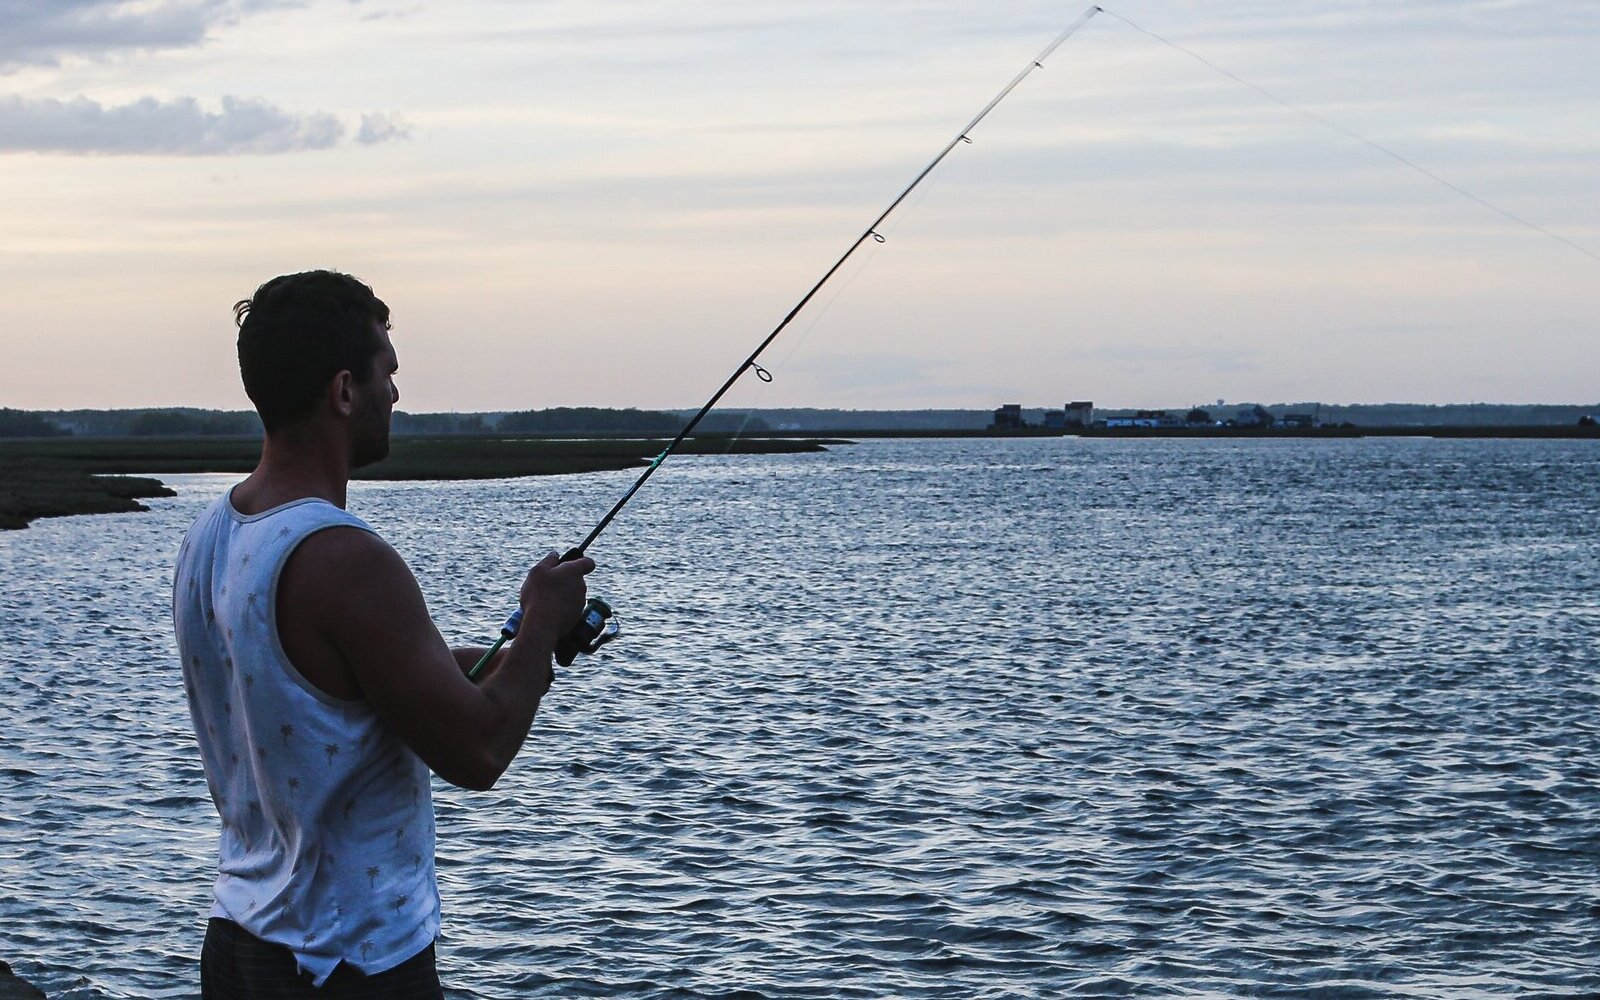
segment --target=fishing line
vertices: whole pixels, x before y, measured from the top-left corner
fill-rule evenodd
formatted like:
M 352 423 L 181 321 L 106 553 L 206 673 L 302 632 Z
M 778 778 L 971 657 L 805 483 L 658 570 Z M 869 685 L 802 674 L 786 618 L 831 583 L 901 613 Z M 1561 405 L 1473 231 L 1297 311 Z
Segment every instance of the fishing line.
M 782 371 L 807 341 L 829 311 L 843 296 L 846 291 L 864 274 L 878 255 L 875 249 L 880 249 L 925 203 L 939 181 L 939 177 L 934 177 L 897 211 L 889 224 L 874 241 L 874 247 L 868 247 L 869 253 L 864 257 L 836 283 L 837 287 L 825 301 L 808 311 L 809 320 L 794 338 L 788 352 L 772 368 Z M 742 436 L 754 414 L 753 404 L 723 453 L 730 453 L 734 443 Z M 765 394 L 773 383 L 773 378 L 762 378 L 763 385 L 759 391 Z
M 837 282 L 837 287 L 827 299 L 809 311 L 809 321 L 798 331 L 787 353 L 771 367 L 780 371 L 785 369 L 831 309 L 843 295 L 865 272 L 872 261 L 876 259 L 876 253 L 870 253 Z M 735 442 L 743 433 L 754 415 L 753 402 L 734 437 Z M 774 379 L 762 379 L 763 384 L 759 390 L 763 395 L 770 390 Z M 733 446 L 731 441 L 728 450 Z
M 1333 131 L 1364 144 L 1455 193 L 1509 220 L 1565 245 L 1599 262 L 1600 255 L 1585 246 L 1495 204 L 1424 167 L 1391 148 L 1326 117 L 1294 103 L 1228 70 L 1195 51 L 1141 26 L 1114 11 L 1101 7 L 1100 11 L 1141 33 L 1190 57 L 1217 73 L 1257 93 L 1288 110 Z
M 693 431 L 696 426 L 746 372 L 754 370 L 763 381 L 771 381 L 772 374 L 758 364 L 759 357 L 859 249 L 870 240 L 880 244 L 887 241 L 880 228 L 933 170 L 959 145 L 971 143 L 970 133 L 1016 88 L 1102 8 L 1092 5 L 1063 31 L 984 106 L 873 221 L 734 371 L 662 452 L 653 458 L 635 481 L 580 544 L 561 556 L 562 562 L 580 558 L 663 463 Z M 619 627 L 608 604 L 597 598 L 590 598 L 579 624 L 556 645 L 555 660 L 566 666 L 580 653 L 591 653 L 618 635 Z M 507 620 L 494 644 L 469 671 L 467 677 L 475 679 L 504 643 L 517 635 L 523 614 L 519 607 Z
M 787 353 L 770 367 L 781 371 L 785 368 L 840 297 L 865 271 L 878 254 L 870 252 L 867 256 L 863 257 L 836 282 L 837 287 L 825 301 L 808 311 L 809 320 L 795 336 Z M 754 402 L 746 410 L 744 418 L 724 449 L 724 454 L 731 453 L 732 447 L 741 438 L 754 416 Z M 762 384 L 758 391 L 763 395 L 770 390 L 776 377 L 770 369 L 758 366 L 757 375 Z M 919 202 L 926 195 L 918 195 Z M 915 201 L 907 211 L 914 209 Z M 764 371 L 769 377 L 762 377 Z

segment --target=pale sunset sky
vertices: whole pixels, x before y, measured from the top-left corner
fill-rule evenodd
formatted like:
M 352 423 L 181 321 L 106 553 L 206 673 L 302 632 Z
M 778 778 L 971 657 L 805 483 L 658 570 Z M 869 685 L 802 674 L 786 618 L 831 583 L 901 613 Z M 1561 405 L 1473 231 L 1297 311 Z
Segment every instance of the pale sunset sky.
M 472 411 L 575 405 L 697 407 L 940 147 L 1087 5 L 1023 0 L 736 0 L 0 0 L 0 405 L 34 409 L 184 405 L 241 409 L 230 307 L 268 276 L 328 266 L 366 279 L 392 307 L 403 409 Z M 982 124 L 817 301 L 763 357 L 776 381 L 740 383 L 726 405 L 873 408 L 1040 406 L 1087 398 L 1105 406 L 1168 406 L 1215 401 L 1593 402 L 1600 399 L 1600 2 L 1581 0 L 1126 0 L 1106 7 L 1312 115 L 1380 145 L 1495 207 L 1486 207 L 1324 123 L 1294 112 L 1106 13 L 1093 18 Z

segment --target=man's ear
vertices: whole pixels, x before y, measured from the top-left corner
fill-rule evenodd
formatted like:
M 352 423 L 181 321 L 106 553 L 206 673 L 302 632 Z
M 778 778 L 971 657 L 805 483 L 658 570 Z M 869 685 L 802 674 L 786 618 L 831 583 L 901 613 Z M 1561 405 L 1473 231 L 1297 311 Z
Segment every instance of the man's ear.
M 349 370 L 341 370 L 330 381 L 327 391 L 327 399 L 334 412 L 345 417 L 352 415 L 355 407 L 354 392 L 355 379 Z

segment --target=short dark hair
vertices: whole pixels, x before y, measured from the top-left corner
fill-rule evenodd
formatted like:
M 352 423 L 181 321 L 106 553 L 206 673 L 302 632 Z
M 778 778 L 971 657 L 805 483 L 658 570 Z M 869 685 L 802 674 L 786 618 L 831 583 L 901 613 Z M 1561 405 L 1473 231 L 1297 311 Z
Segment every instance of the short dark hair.
M 260 286 L 251 297 L 234 305 L 240 373 L 246 392 L 259 413 L 265 430 L 271 432 L 309 414 L 331 378 L 347 369 L 361 382 L 369 378 L 381 345 L 375 327 L 389 329 L 389 309 L 365 283 L 347 274 L 322 269 L 275 277 Z

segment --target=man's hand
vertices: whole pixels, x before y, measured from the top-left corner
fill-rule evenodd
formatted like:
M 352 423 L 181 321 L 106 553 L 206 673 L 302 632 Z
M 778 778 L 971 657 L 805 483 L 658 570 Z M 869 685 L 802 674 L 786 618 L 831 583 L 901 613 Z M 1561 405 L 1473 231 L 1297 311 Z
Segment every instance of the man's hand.
M 594 570 L 595 562 L 586 556 L 563 563 L 553 549 L 529 570 L 521 589 L 520 600 L 523 616 L 519 637 L 532 635 L 540 645 L 553 649 L 557 642 L 577 625 L 582 616 L 586 599 L 585 576 Z

